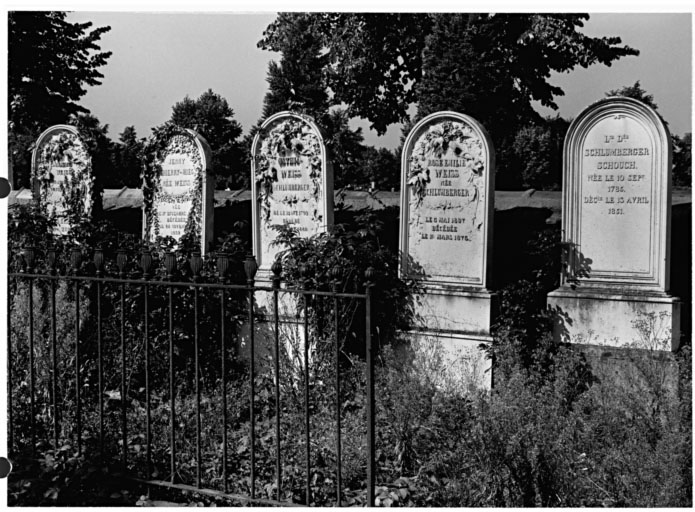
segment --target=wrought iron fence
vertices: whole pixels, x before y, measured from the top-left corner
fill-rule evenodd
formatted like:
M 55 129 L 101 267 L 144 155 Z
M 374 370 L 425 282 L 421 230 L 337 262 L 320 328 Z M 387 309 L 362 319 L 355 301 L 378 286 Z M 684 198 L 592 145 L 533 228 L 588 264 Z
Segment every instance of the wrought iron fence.
M 190 255 L 185 277 L 175 252 L 163 253 L 161 268 L 149 250 L 135 256 L 119 250 L 113 265 L 98 248 L 86 268 L 82 248 L 76 247 L 67 256 L 49 248 L 41 262 L 36 248 L 25 248 L 9 277 L 8 312 L 9 440 L 11 457 L 49 451 L 57 458 L 63 450 L 99 457 L 117 467 L 120 474 L 144 483 L 228 497 L 240 501 L 267 505 L 316 504 L 312 483 L 312 378 L 310 340 L 320 332 L 309 325 L 311 313 L 321 300 L 332 326 L 330 332 L 331 378 L 335 395 L 334 438 L 335 504 L 343 504 L 341 402 L 341 358 L 339 302 L 349 300 L 362 306 L 366 355 L 365 383 L 366 505 L 374 505 L 375 471 L 374 356 L 372 349 L 371 298 L 375 271 L 368 269 L 364 291 L 352 293 L 341 291 L 336 269 L 331 289 L 320 290 L 283 284 L 282 265 L 275 263 L 268 287 L 256 283 L 257 263 L 251 255 L 243 263 L 246 282 L 229 282 L 234 259 L 223 252 L 205 261 L 198 252 Z M 294 499 L 283 481 L 283 446 L 297 454 L 296 438 L 283 431 L 283 417 L 295 412 L 282 407 L 281 387 L 303 398 L 304 487 L 302 499 Z M 293 324 L 303 335 L 303 378 L 283 383 L 281 324 L 288 322 L 279 312 L 280 295 L 296 297 L 297 321 Z M 249 358 L 240 368 L 236 357 L 232 366 L 232 342 L 239 343 L 245 328 Z M 248 410 L 230 380 L 232 370 L 237 384 L 241 375 L 248 383 Z M 256 451 L 270 452 L 273 443 L 275 468 L 259 467 Z M 262 292 L 271 311 L 262 316 L 256 297 Z M 238 433 L 248 412 L 248 444 Z M 259 399 L 258 380 L 269 383 L 261 391 L 267 399 Z M 201 274 L 205 262 L 217 275 Z M 259 441 L 257 420 L 262 422 L 264 436 Z M 246 482 L 246 492 L 239 492 L 241 475 Z M 263 349 L 268 357 L 261 361 L 256 350 Z M 262 324 L 266 334 L 259 340 L 258 325 Z M 196 427 L 190 428 L 190 410 Z M 194 445 L 187 437 L 194 430 Z

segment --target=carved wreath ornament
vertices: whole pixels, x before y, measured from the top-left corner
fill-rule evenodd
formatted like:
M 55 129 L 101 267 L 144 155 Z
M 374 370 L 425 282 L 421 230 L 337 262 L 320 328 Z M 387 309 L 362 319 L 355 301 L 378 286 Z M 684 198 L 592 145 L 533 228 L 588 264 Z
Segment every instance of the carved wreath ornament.
M 293 155 L 307 158 L 310 166 L 309 175 L 313 184 L 312 196 L 317 202 L 320 196 L 321 186 L 321 145 L 318 137 L 307 123 L 300 120 L 290 118 L 279 123 L 271 129 L 263 140 L 260 150 L 256 157 L 255 179 L 258 186 L 258 198 L 261 204 L 263 220 L 269 222 L 271 213 L 270 198 L 273 192 L 273 183 L 278 182 L 278 158 Z
M 431 126 L 426 133 L 416 144 L 410 158 L 410 171 L 408 177 L 408 185 L 412 187 L 415 196 L 417 200 L 416 207 L 421 204 L 426 195 L 426 186 L 431 180 L 427 163 L 427 158 L 441 158 L 451 149 L 455 158 L 464 160 L 464 168 L 470 170 L 472 176 L 481 177 L 484 170 L 483 149 L 481 140 L 477 137 L 470 126 L 458 122 L 446 121 L 445 122 Z
M 69 166 L 65 179 L 60 183 L 61 199 L 61 207 L 69 217 L 78 218 L 90 217 L 92 210 L 92 204 L 91 197 L 94 186 L 94 179 L 91 169 L 91 159 L 85 145 L 78 135 L 64 131 L 50 137 L 40 148 L 36 176 L 40 183 L 40 199 L 42 204 L 47 204 L 50 185 L 55 178 L 51 171 L 52 167 L 65 161 Z M 55 209 L 52 214 L 56 214 Z

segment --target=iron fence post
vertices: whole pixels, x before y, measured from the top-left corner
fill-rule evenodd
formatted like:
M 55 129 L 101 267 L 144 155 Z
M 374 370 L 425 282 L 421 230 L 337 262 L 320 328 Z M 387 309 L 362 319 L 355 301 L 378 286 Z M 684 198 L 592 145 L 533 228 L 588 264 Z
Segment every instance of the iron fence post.
M 175 411 L 175 395 L 174 372 L 174 348 L 173 319 L 174 315 L 173 306 L 173 287 L 168 285 L 169 317 L 169 381 L 170 403 L 170 472 L 171 470 L 170 480 L 172 484 L 176 484 L 176 457 L 175 434 L 175 422 L 176 418 Z M 169 252 L 165 254 L 165 265 L 167 273 L 167 279 L 172 282 L 176 268 L 176 256 L 174 252 Z
M 30 381 L 29 385 L 30 389 L 30 419 L 31 441 L 31 451 L 33 457 L 35 455 L 36 441 L 35 408 L 35 372 L 34 349 L 34 333 L 33 310 L 33 278 L 28 277 L 28 298 L 29 320 L 29 347 Z M 34 247 L 28 247 L 23 250 L 23 255 L 26 265 L 26 270 L 30 275 L 33 271 L 33 265 L 36 251 Z
M 102 327 L 102 283 L 97 280 L 97 358 L 98 380 L 99 423 L 99 431 L 100 453 L 103 460 L 105 455 L 104 446 L 104 405 L 103 396 L 104 392 L 103 387 L 103 352 Z M 94 261 L 97 279 L 103 276 L 104 255 L 102 248 L 98 247 L 95 251 L 94 256 Z
M 125 317 L 125 286 L 122 282 L 120 286 L 120 330 L 121 352 L 121 403 L 122 451 L 122 459 L 123 471 L 127 472 L 127 457 L 128 453 L 127 430 L 127 411 L 126 413 L 127 401 L 126 366 Z M 125 250 L 119 250 L 117 253 L 117 265 L 119 269 L 119 278 L 124 279 L 126 274 L 127 254 Z
M 55 281 L 51 279 L 50 283 L 51 305 L 51 330 L 52 374 L 52 389 L 53 405 L 54 427 L 54 450 L 57 455 L 59 443 L 58 403 L 57 390 L 58 367 L 57 348 L 56 297 L 56 292 Z M 47 255 L 47 260 L 49 267 L 49 273 L 51 276 L 55 275 L 56 252 L 55 248 L 49 248 Z
M 335 266 L 331 269 L 332 287 L 334 295 L 333 299 L 334 315 L 334 327 L 335 345 L 334 349 L 335 361 L 336 414 L 336 500 L 336 506 L 341 507 L 342 475 L 341 464 L 342 460 L 341 447 L 341 410 L 340 387 L 340 350 L 339 327 L 339 300 L 336 294 L 339 292 L 341 272 L 339 267 Z
M 79 280 L 74 279 L 75 321 L 75 385 L 76 407 L 76 423 L 77 445 L 77 450 L 78 456 L 82 454 L 81 404 L 80 379 L 80 314 L 79 285 Z M 71 254 L 71 263 L 74 276 L 78 276 L 82 253 L 80 247 L 73 247 Z
M 196 487 L 201 488 L 201 415 L 200 411 L 201 399 L 200 381 L 199 358 L 199 331 L 198 327 L 199 291 L 198 287 L 194 286 L 194 362 L 195 368 L 194 372 L 195 378 L 196 406 Z M 193 252 L 189 261 L 190 266 L 192 273 L 192 280 L 194 284 L 198 282 L 200 271 L 202 267 L 202 260 L 200 252 Z
M 275 374 L 275 399 L 276 429 L 275 433 L 276 441 L 276 474 L 277 482 L 276 487 L 277 501 L 281 501 L 281 455 L 280 420 L 280 360 L 279 337 L 279 291 L 281 282 L 282 266 L 281 262 L 278 258 L 273 264 L 271 268 L 273 275 L 272 283 L 273 291 L 274 331 Z
M 223 488 L 224 492 L 228 493 L 227 465 L 228 459 L 228 445 L 227 430 L 228 424 L 227 401 L 226 362 L 227 351 L 226 347 L 225 326 L 225 289 L 221 287 L 220 294 L 220 322 L 221 378 L 222 389 L 223 441 L 222 468 Z M 217 253 L 217 268 L 220 281 L 224 286 L 229 270 L 229 256 L 225 253 Z
M 366 348 L 367 376 L 366 374 L 367 388 L 367 449 L 368 453 L 367 468 L 367 506 L 373 507 L 375 502 L 375 421 L 374 386 L 374 359 L 372 337 L 371 314 L 372 289 L 374 285 L 374 279 L 377 272 L 370 266 L 365 273 L 366 280 L 365 289 Z
M 149 273 L 152 263 L 152 257 L 151 252 L 147 250 L 143 250 L 141 254 L 140 265 L 143 272 L 144 290 L 144 332 L 145 354 L 145 390 L 146 412 L 146 445 L 147 473 L 149 479 L 152 475 L 151 428 L 150 380 L 150 358 L 149 335 L 149 285 L 146 283 L 149 278 Z
M 306 507 L 310 506 L 311 500 L 311 458 L 310 435 L 310 391 L 309 354 L 309 296 L 306 292 L 308 288 L 308 267 L 301 264 L 300 271 L 302 278 L 302 288 L 305 292 L 303 296 L 304 312 L 303 346 L 304 360 L 304 384 L 305 418 L 306 467 Z
M 249 319 L 250 341 L 250 425 L 251 430 L 250 434 L 251 482 L 251 499 L 255 499 L 255 410 L 254 406 L 255 384 L 255 359 L 254 294 L 254 283 L 255 277 L 258 267 L 254 256 L 249 254 L 246 258 L 244 265 L 249 290 L 248 294 L 249 298 Z

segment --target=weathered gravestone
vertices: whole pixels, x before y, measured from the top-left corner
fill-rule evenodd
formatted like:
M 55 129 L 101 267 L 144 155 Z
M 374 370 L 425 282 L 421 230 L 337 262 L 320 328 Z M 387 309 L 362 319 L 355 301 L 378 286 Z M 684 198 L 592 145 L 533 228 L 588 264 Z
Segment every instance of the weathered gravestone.
M 306 238 L 325 232 L 333 223 L 333 169 L 327 155 L 323 134 L 311 117 L 291 112 L 280 112 L 268 118 L 254 138 L 252 149 L 252 223 L 253 251 L 258 264 L 257 283 L 267 287 L 272 277 L 271 268 L 278 253 L 286 248 L 276 243 L 279 226 L 294 228 L 300 237 Z M 303 361 L 305 338 L 301 325 L 303 321 L 297 317 L 297 295 L 280 293 L 279 298 L 280 337 L 284 346 L 294 361 Z M 270 324 L 256 324 L 256 347 L 257 361 L 272 353 L 270 349 L 274 335 Z M 273 294 L 257 292 L 255 296 L 259 310 L 273 314 Z M 247 325 L 239 338 L 241 355 L 246 355 L 249 347 Z
M 45 214 L 56 221 L 56 234 L 65 236 L 77 221 L 91 219 L 94 207 L 94 203 L 97 199 L 94 187 L 94 176 L 91 160 L 86 143 L 81 138 L 76 128 L 69 125 L 55 125 L 44 131 L 37 140 L 32 157 L 32 178 L 34 199 Z
M 558 341 L 610 346 L 641 345 L 645 348 L 676 349 L 680 338 L 680 301 L 669 295 L 671 189 L 671 140 L 667 127 L 651 107 L 631 98 L 613 97 L 599 101 L 585 109 L 570 126 L 564 145 L 563 224 L 564 262 L 560 288 L 549 294 L 548 303 L 556 315 L 555 336 Z
M 476 385 L 490 387 L 489 362 L 479 348 L 480 344 L 491 342 L 490 329 L 493 312 L 493 295 L 487 288 L 490 272 L 494 191 L 494 149 L 484 127 L 469 116 L 448 111 L 433 114 L 423 119 L 412 129 L 405 142 L 402 159 L 400 250 L 402 256 L 400 270 L 401 276 L 421 280 L 424 292 L 418 312 L 425 324 L 411 336 L 439 344 L 451 366 L 448 378 L 466 379 Z
M 145 177 L 143 197 L 143 239 L 154 240 L 158 237 L 171 237 L 178 241 L 185 236 L 191 236 L 199 243 L 202 255 L 207 252 L 212 239 L 213 222 L 214 179 L 211 166 L 212 160 L 211 151 L 204 138 L 192 130 L 180 128 L 174 131 L 164 142 L 164 148 L 148 170 L 153 175 Z
M 283 249 L 274 243 L 278 235 L 277 226 L 287 226 L 296 229 L 301 237 L 308 237 L 323 232 L 333 224 L 333 179 L 332 170 L 320 130 L 310 117 L 290 112 L 281 112 L 266 119 L 254 139 L 252 147 L 252 195 L 254 199 L 252 215 L 253 250 L 259 266 L 259 279 L 269 279 L 270 269 L 278 252 Z

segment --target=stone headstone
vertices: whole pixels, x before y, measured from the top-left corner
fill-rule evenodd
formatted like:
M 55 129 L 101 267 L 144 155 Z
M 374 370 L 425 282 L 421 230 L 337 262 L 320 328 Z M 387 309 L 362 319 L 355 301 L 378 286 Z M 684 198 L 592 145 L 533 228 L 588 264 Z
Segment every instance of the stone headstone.
M 34 199 L 45 214 L 56 221 L 56 235 L 66 235 L 77 219 L 89 220 L 92 216 L 96 195 L 94 191 L 94 174 L 88 149 L 75 127 L 68 125 L 55 125 L 44 131 L 37 140 L 32 157 L 32 175 Z
M 422 283 L 424 291 L 419 312 L 425 322 L 416 335 L 436 340 L 451 357 L 458 355 L 468 361 L 468 367 L 473 359 L 489 368 L 489 362 L 483 361 L 478 345 L 491 341 L 490 332 L 492 317 L 493 294 L 486 288 L 489 279 L 494 199 L 494 149 L 484 128 L 471 117 L 446 110 L 427 116 L 412 129 L 405 142 L 402 159 L 400 248 L 402 256 L 400 272 L 403 277 L 418 279 Z
M 212 171 L 212 160 L 211 151 L 204 138 L 192 130 L 183 128 L 181 132 L 171 137 L 166 146 L 161 159 L 154 164 L 160 173 L 154 180 L 155 185 L 151 205 L 143 204 L 143 224 L 144 238 L 154 240 L 158 237 L 172 237 L 178 241 L 186 234 L 194 235 L 199 241 L 202 255 L 207 252 L 212 239 L 213 222 L 214 178 Z
M 288 226 L 296 230 L 303 237 L 308 237 L 325 231 L 333 222 L 333 182 L 332 167 L 327 157 L 324 139 L 318 127 L 310 117 L 290 112 L 281 112 L 267 119 L 254 139 L 252 150 L 252 197 L 254 201 L 252 213 L 254 255 L 259 266 L 259 278 L 267 277 L 276 255 L 283 248 L 274 244 L 278 234 L 277 226 Z
M 653 109 L 637 100 L 623 97 L 612 97 L 600 101 L 585 109 L 570 126 L 564 146 L 563 223 L 564 263 L 560 288 L 549 294 L 548 305 L 557 313 L 555 335 L 559 341 L 618 346 L 638 344 L 644 335 L 640 322 L 650 318 L 658 324 L 659 335 L 669 338 L 662 348 L 677 347 L 680 336 L 680 302 L 669 295 L 671 188 L 671 140 L 667 127 Z

